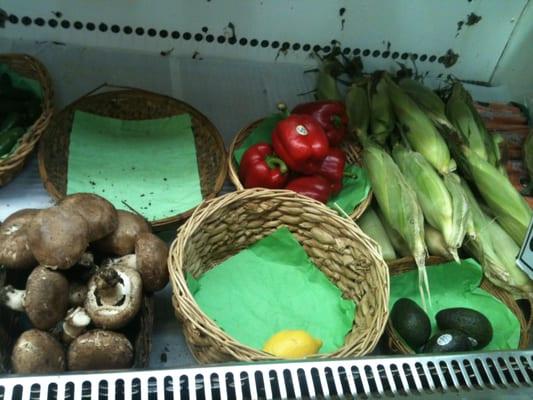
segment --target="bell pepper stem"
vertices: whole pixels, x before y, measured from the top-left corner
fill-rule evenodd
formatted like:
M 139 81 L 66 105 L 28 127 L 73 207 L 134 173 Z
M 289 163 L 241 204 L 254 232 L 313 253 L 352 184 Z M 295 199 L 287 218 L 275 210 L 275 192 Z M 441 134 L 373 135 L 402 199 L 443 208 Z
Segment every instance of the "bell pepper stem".
M 342 126 L 342 122 L 340 117 L 338 115 L 335 115 L 331 116 L 331 121 L 334 127 L 336 128 L 340 128 Z
M 282 102 L 281 102 L 277 104 L 277 108 L 282 115 L 286 118 L 287 117 L 289 117 L 290 113 L 288 109 L 286 104 Z
M 276 156 L 270 155 L 265 158 L 265 161 L 270 169 L 272 169 L 279 168 L 281 173 L 284 174 L 288 172 L 288 168 L 285 162 L 280 158 Z
M 356 179 L 358 178 L 358 175 L 356 173 L 348 172 L 344 172 L 343 175 L 345 177 Z

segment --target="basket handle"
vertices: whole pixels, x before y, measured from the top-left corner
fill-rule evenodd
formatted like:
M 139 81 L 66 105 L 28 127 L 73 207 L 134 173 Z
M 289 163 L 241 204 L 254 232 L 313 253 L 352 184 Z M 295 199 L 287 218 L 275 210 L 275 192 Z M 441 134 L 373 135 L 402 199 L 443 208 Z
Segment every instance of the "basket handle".
M 146 90 L 129 86 L 121 85 L 109 84 L 111 83 L 104 82 L 95 88 L 86 93 L 78 98 L 74 103 L 78 102 L 80 100 L 95 94 L 101 91 L 101 90 L 105 88 L 112 89 L 135 90 L 136 91 L 149 92 Z

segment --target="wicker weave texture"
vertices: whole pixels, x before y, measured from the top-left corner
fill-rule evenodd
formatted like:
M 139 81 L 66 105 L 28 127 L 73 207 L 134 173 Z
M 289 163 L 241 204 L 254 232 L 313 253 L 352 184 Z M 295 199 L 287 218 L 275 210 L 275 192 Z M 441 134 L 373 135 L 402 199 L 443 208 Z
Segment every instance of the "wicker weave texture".
M 259 119 L 241 130 L 237 134 L 233 139 L 229 149 L 228 162 L 228 174 L 231 181 L 238 190 L 244 189 L 239 177 L 238 168 L 233 155 L 234 151 L 240 147 L 244 141 L 263 120 L 264 119 Z M 348 163 L 353 164 L 360 165 L 361 163 L 359 147 L 354 142 L 345 141 L 341 147 L 346 154 Z M 356 220 L 361 216 L 372 201 L 372 192 L 370 192 L 368 196 L 362 201 L 350 215 L 352 219 Z
M 183 323 L 185 337 L 192 353 L 199 362 L 208 363 L 240 360 L 244 361 L 274 359 L 272 355 L 248 347 L 238 342 L 220 329 L 215 323 L 202 312 L 189 290 L 185 278 L 187 272 L 198 277 L 231 256 L 281 227 L 287 227 L 303 246 L 312 260 L 321 270 L 342 292 L 344 297 L 357 301 L 355 325 L 347 335 L 344 346 L 334 353 L 319 355 L 318 358 L 360 356 L 368 353 L 375 347 L 385 327 L 389 294 L 389 280 L 387 267 L 374 242 L 363 233 L 351 220 L 342 218 L 319 202 L 286 190 L 249 189 L 235 192 L 204 203 L 181 228 L 171 248 L 169 259 L 170 276 L 173 292 L 173 305 L 177 316 Z
M 528 347 L 529 340 L 527 323 L 521 310 L 511 295 L 494 285 L 488 279 L 483 278 L 480 287 L 498 299 L 508 307 L 517 318 L 519 322 L 521 332 L 519 344 L 519 349 L 524 349 Z M 395 353 L 406 354 L 415 354 L 415 352 L 406 344 L 393 327 L 389 319 L 387 323 L 386 330 L 387 342 L 390 350 Z M 389 263 L 389 270 L 391 276 L 414 270 L 416 269 L 415 261 L 411 258 L 407 257 Z M 450 261 L 439 257 L 431 257 L 426 260 L 426 266 L 429 268 L 434 265 Z
M 50 122 L 53 112 L 53 95 L 51 79 L 45 67 L 36 59 L 28 55 L 22 54 L 0 54 L 0 64 L 5 64 L 12 70 L 27 78 L 33 79 L 39 82 L 42 88 L 43 94 L 41 105 L 42 111 L 39 117 L 27 131 L 23 136 L 19 145 L 12 155 L 7 158 L 0 161 L 0 187 L 5 185 L 11 181 L 22 169 L 25 163 Z
M 196 148 L 202 196 L 206 199 L 214 198 L 222 187 L 227 173 L 226 153 L 223 141 L 218 131 L 208 118 L 189 105 L 173 98 L 138 89 L 111 90 L 103 93 L 85 95 L 55 115 L 43 137 L 39 151 L 39 170 L 46 189 L 56 199 L 60 199 L 66 195 L 67 183 L 67 176 L 70 135 L 75 111 L 79 110 L 103 116 L 126 120 L 142 120 L 168 117 L 185 113 L 190 113 Z M 152 222 L 153 228 L 157 230 L 167 229 L 176 225 L 191 215 L 192 209 L 180 214 Z

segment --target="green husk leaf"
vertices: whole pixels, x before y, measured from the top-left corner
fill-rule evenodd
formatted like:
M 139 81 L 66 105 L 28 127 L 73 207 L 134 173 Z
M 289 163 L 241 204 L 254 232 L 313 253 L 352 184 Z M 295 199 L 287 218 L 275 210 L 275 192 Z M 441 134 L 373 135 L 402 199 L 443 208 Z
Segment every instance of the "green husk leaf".
M 394 248 L 379 218 L 372 207 L 368 207 L 363 214 L 357 221 L 357 223 L 363 231 L 365 233 L 377 242 L 381 248 L 382 253 L 384 260 L 389 261 L 397 258 Z
M 367 90 L 367 80 L 363 79 L 353 83 L 346 95 L 345 103 L 347 112 L 349 119 L 349 126 L 350 132 L 354 132 L 361 142 L 367 139 L 368 134 L 370 111 Z

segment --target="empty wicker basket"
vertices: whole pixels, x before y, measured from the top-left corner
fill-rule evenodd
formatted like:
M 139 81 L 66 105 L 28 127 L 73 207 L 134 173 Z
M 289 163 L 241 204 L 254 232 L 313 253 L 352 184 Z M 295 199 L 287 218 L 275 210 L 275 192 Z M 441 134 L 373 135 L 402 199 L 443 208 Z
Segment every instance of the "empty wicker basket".
M 185 337 L 192 353 L 200 363 L 211 363 L 238 360 L 244 361 L 274 359 L 272 355 L 246 346 L 238 342 L 223 331 L 199 308 L 186 283 L 185 274 L 189 273 L 196 278 L 233 255 L 283 226 L 288 228 L 302 245 L 313 262 L 340 289 L 344 296 L 357 302 L 355 325 L 345 338 L 345 344 L 334 353 L 322 354 L 316 357 L 337 357 L 360 356 L 368 353 L 375 347 L 385 327 L 389 294 L 389 280 L 387 266 L 376 250 L 375 243 L 369 238 L 350 220 L 339 217 L 336 213 L 320 203 L 290 191 L 280 190 L 250 189 L 232 193 L 203 203 L 182 227 L 171 248 L 169 259 L 169 267 L 173 293 L 173 303 L 177 317 L 182 321 Z
M 75 111 L 79 110 L 103 116 L 126 120 L 141 120 L 161 118 L 188 113 L 191 117 L 196 149 L 202 197 L 208 199 L 215 197 L 222 187 L 225 180 L 227 168 L 226 153 L 223 141 L 218 131 L 208 118 L 191 106 L 174 98 L 138 89 L 126 88 L 98 93 L 104 87 L 113 88 L 117 87 L 104 85 L 71 104 L 55 115 L 43 137 L 39 151 L 39 170 L 46 189 L 56 200 L 66 196 L 67 184 L 67 175 L 70 134 Z M 156 230 L 168 229 L 178 224 L 192 214 L 192 209 L 185 212 L 152 222 L 152 226 Z
M 238 168 L 233 155 L 235 150 L 239 148 L 243 142 L 264 119 L 261 119 L 254 122 L 238 132 L 236 136 L 233 139 L 229 149 L 228 162 L 228 174 L 231 181 L 238 190 L 239 190 L 244 188 L 239 178 Z M 341 147 L 345 151 L 347 158 L 347 163 L 352 164 L 360 165 L 361 162 L 357 145 L 349 140 L 345 140 Z M 358 205 L 350 215 L 352 219 L 356 220 L 361 216 L 372 201 L 372 192 L 370 192 L 366 198 Z
M 42 89 L 41 113 L 39 117 L 27 131 L 23 136 L 20 143 L 13 153 L 8 157 L 0 161 L 0 187 L 5 185 L 11 181 L 22 169 L 26 161 L 49 123 L 53 113 L 53 96 L 51 80 L 47 71 L 43 65 L 37 60 L 29 55 L 21 54 L 2 54 L 0 57 L 0 64 L 5 64 L 12 70 L 24 77 L 38 81 Z
M 505 304 L 517 318 L 520 324 L 520 337 L 519 348 L 523 349 L 528 347 L 529 340 L 527 324 L 523 314 L 516 302 L 510 294 L 495 286 L 488 279 L 483 278 L 480 285 L 481 288 L 495 297 Z M 402 339 L 393 327 L 389 319 L 386 329 L 387 342 L 390 350 L 395 353 L 406 354 L 416 354 Z M 391 276 L 400 274 L 407 271 L 416 270 L 414 259 L 407 257 L 389 263 L 389 270 Z M 450 261 L 443 258 L 437 257 L 431 257 L 426 260 L 426 265 L 429 269 L 433 265 L 444 263 Z

